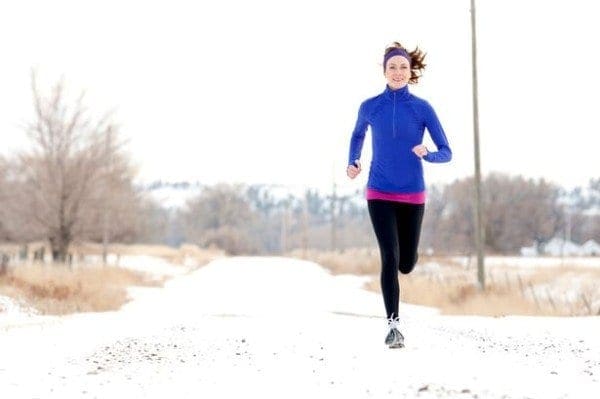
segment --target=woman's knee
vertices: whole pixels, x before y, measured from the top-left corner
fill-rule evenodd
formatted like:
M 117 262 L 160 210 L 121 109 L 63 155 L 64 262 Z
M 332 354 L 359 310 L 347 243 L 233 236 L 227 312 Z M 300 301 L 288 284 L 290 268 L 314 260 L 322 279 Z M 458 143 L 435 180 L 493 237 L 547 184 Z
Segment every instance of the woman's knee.
M 415 255 L 409 258 L 401 258 L 399 264 L 399 271 L 403 274 L 408 274 L 413 270 L 417 263 L 418 258 L 418 254 L 415 254 Z

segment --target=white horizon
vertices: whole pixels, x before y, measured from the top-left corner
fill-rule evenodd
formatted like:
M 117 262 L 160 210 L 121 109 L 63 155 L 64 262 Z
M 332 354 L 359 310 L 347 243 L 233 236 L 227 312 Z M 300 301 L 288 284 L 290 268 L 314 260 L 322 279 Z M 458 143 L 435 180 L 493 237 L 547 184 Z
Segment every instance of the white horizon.
M 425 166 L 426 183 L 447 183 L 473 174 L 473 160 L 469 2 L 426 1 L 417 3 L 382 0 L 368 4 L 346 1 L 342 18 L 337 5 L 313 1 L 286 4 L 265 0 L 250 4 L 233 0 L 208 5 L 179 2 L 156 2 L 142 9 L 115 1 L 89 5 L 65 0 L 56 2 L 24 1 L 3 7 L 0 35 L 15 38 L 6 44 L 4 73 L 0 78 L 0 133 L 3 137 L 0 155 L 9 156 L 27 145 L 21 125 L 33 114 L 29 80 L 30 68 L 38 68 L 44 90 L 64 75 L 71 92 L 86 91 L 89 105 L 97 116 L 113 108 L 138 171 L 138 181 L 184 181 L 281 184 L 330 187 L 334 180 L 339 187 L 358 188 L 365 186 L 367 170 L 354 182 L 344 176 L 349 139 L 361 101 L 382 91 L 385 84 L 381 70 L 381 52 L 392 40 L 399 40 L 409 47 L 419 46 L 427 52 L 428 65 L 421 82 L 410 90 L 432 103 L 446 131 L 455 158 L 449 164 Z M 499 3 L 478 2 L 478 48 L 482 173 L 497 172 L 547 180 L 565 188 L 586 187 L 590 179 L 600 177 L 596 152 L 599 142 L 591 97 L 600 87 L 596 74 L 600 61 L 591 54 L 594 38 L 600 36 L 589 2 L 510 1 Z M 370 160 L 369 136 L 363 150 L 363 165 Z

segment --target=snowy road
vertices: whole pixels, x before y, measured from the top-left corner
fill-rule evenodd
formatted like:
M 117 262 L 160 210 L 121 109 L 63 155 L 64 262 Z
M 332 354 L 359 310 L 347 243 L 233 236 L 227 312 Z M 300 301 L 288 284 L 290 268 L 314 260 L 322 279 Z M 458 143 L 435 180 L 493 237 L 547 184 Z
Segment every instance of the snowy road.
M 382 317 L 383 306 L 379 295 L 361 289 L 361 277 L 333 276 L 313 263 L 280 258 L 231 258 L 218 260 L 190 274 L 176 276 L 163 287 L 131 290 L 136 299 L 117 312 L 59 317 L 34 317 L 19 323 L 0 320 L 0 398 L 85 398 L 140 397 L 214 398 L 275 396 L 288 398 L 325 397 L 360 398 L 600 398 L 600 318 L 444 317 L 430 309 L 406 305 L 401 306 L 407 348 L 391 350 L 384 346 L 385 323 Z

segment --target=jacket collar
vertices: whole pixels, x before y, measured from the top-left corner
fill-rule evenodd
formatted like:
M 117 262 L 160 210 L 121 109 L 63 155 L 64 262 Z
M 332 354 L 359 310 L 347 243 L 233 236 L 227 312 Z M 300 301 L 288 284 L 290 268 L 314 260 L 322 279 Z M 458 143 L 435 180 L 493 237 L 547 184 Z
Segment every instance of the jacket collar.
M 395 90 L 391 89 L 387 84 L 384 93 L 384 95 L 390 99 L 399 101 L 406 100 L 410 97 L 411 94 L 408 88 L 408 84 L 405 85 L 405 86 L 399 89 Z

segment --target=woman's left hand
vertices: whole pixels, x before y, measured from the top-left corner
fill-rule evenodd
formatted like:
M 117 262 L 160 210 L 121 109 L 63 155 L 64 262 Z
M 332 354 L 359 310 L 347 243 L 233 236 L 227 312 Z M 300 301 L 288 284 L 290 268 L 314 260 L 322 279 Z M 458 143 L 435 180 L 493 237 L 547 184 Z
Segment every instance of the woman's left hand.
M 412 151 L 420 158 L 422 158 L 429 153 L 425 145 L 421 144 L 412 148 Z

